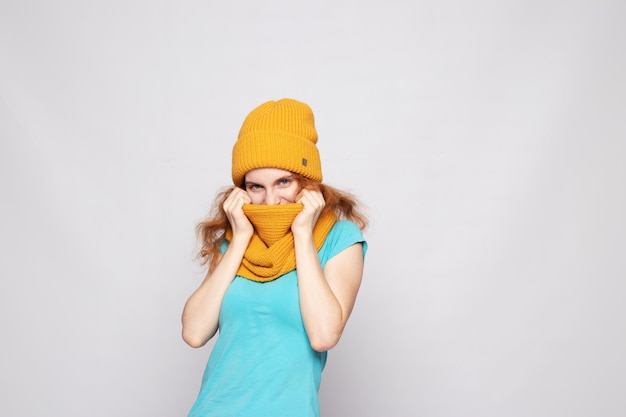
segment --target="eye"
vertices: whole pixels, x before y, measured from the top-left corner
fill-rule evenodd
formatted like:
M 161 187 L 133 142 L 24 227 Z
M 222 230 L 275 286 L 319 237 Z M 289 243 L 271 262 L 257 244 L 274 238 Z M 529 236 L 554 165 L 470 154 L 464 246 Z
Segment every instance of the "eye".
M 291 178 L 283 178 L 278 181 L 278 182 L 280 186 L 288 186 L 292 183 L 293 179 Z
M 258 184 L 251 183 L 247 183 L 246 185 L 246 189 L 250 191 L 256 191 L 261 189 L 263 187 Z

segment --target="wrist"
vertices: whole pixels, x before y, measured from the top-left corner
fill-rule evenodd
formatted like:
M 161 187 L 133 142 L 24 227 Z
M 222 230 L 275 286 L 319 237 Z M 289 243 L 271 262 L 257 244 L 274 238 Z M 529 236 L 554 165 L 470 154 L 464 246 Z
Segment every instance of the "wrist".
M 249 233 L 239 232 L 241 233 L 233 234 L 233 235 L 229 244 L 229 246 L 238 247 L 242 247 L 243 249 L 247 248 L 248 245 L 252 237 L 253 233 Z
M 302 228 L 292 228 L 292 232 L 294 237 L 294 241 L 298 242 L 302 242 L 313 241 L 313 233 L 312 229 L 304 227 Z

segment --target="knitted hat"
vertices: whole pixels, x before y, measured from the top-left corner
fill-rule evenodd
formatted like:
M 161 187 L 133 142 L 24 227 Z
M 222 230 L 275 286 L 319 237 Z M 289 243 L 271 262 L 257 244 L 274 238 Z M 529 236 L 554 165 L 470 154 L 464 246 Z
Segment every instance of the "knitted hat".
M 278 168 L 300 174 L 307 178 L 318 181 L 322 181 L 321 161 L 316 144 L 318 138 L 314 123 L 314 115 L 309 106 L 304 103 L 291 99 L 286 98 L 276 101 L 269 101 L 257 107 L 246 117 L 238 135 L 238 139 L 233 148 L 232 159 L 232 178 L 235 185 L 239 186 L 243 184 L 244 176 L 248 171 L 258 168 Z

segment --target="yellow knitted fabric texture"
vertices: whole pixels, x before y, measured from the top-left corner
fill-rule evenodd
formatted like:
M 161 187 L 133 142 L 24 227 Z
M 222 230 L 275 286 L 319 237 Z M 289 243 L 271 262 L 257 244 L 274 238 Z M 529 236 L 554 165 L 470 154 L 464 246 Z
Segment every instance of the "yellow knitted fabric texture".
M 247 204 L 243 206 L 243 210 L 255 228 L 255 232 L 249 244 L 237 274 L 245 278 L 259 282 L 265 282 L 273 280 L 295 269 L 296 265 L 294 239 L 290 228 L 294 219 L 304 206 L 299 203 L 292 204 L 272 205 L 253 205 Z M 329 210 L 324 210 L 320 216 L 313 230 L 313 237 L 316 249 L 320 249 L 336 220 L 335 214 Z M 227 230 L 226 238 L 229 242 L 232 237 L 232 230 Z
M 241 186 L 245 175 L 248 171 L 258 168 L 278 168 L 301 174 L 305 177 L 318 181 L 322 181 L 322 174 L 321 163 L 318 149 L 316 145 L 318 137 L 311 108 L 307 104 L 288 98 L 275 101 L 269 101 L 260 105 L 249 114 L 244 121 L 233 149 L 232 158 L 232 178 L 235 186 Z

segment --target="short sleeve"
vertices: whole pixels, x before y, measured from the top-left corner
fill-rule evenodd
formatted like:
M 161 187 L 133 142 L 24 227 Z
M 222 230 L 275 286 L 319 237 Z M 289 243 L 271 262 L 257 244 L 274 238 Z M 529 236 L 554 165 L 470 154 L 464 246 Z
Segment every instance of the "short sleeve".
M 363 236 L 361 229 L 353 222 L 346 220 L 340 220 L 334 224 L 327 236 L 324 243 L 318 252 L 322 268 L 324 267 L 327 261 L 345 249 L 357 243 L 362 243 L 363 256 L 365 257 L 368 246 Z
M 223 255 L 228 247 L 228 241 L 225 239 L 223 239 L 220 243 L 220 251 L 222 254 Z

